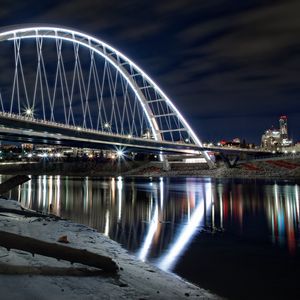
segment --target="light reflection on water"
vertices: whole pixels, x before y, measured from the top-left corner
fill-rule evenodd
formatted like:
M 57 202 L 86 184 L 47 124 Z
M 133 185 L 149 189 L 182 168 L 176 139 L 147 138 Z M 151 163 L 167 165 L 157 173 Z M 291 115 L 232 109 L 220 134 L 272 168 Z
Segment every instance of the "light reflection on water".
M 258 181 L 241 181 L 193 178 L 171 179 L 162 178 L 148 179 L 102 178 L 97 179 L 54 176 L 38 176 L 11 192 L 9 197 L 17 199 L 25 206 L 35 210 L 51 212 L 79 223 L 87 224 L 120 243 L 131 252 L 136 254 L 142 261 L 150 261 L 165 270 L 177 272 L 176 265 L 188 256 L 189 251 L 204 234 L 212 236 L 216 233 L 219 238 L 226 234 L 241 238 L 245 241 L 267 244 L 269 251 L 278 247 L 292 257 L 298 253 L 299 221 L 299 185 L 292 183 L 281 183 Z
M 112 178 L 99 179 L 52 176 L 38 176 L 27 182 L 20 188 L 13 190 L 9 196 L 17 199 L 26 207 L 40 211 L 49 212 L 89 225 L 114 239 L 121 241 L 131 239 L 127 244 L 130 245 L 129 250 L 137 252 L 140 259 L 147 260 L 153 247 L 155 253 L 167 255 L 173 251 L 176 257 L 182 252 L 195 233 L 203 228 L 218 229 L 227 229 L 235 225 L 234 230 L 243 234 L 244 216 L 252 219 L 258 217 L 260 222 L 265 216 L 272 242 L 288 248 L 292 254 L 296 251 L 299 217 L 299 186 L 295 184 L 283 184 L 269 183 L 254 185 L 217 180 L 189 178 L 178 180 L 170 180 L 162 178 L 155 180 Z M 165 232 L 165 223 L 171 228 Z M 121 236 L 128 234 L 126 238 Z

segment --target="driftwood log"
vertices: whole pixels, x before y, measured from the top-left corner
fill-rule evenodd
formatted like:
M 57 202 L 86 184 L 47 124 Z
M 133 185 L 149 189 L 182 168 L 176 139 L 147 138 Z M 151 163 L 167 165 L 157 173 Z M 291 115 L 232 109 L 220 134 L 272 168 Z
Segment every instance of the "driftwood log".
M 35 211 L 34 211 L 21 207 L 21 209 L 8 208 L 0 206 L 0 213 L 10 213 L 24 216 L 25 217 L 34 217 L 47 218 L 51 218 L 57 220 L 62 220 L 64 219 L 60 217 L 53 214 L 46 214 Z
M 78 249 L 62 245 L 55 243 L 47 242 L 36 239 L 29 237 L 7 232 L 5 231 L 0 231 L 0 246 L 9 249 L 16 249 L 32 253 L 32 255 L 37 254 L 58 259 L 69 261 L 72 263 L 80 263 L 89 266 L 101 269 L 106 272 L 111 273 L 115 273 L 118 271 L 118 267 L 116 263 L 109 257 L 100 255 L 83 249 Z
M 1 195 L 20 185 L 29 180 L 30 180 L 30 177 L 26 175 L 17 175 L 10 178 L 4 182 L 0 184 L 0 195 Z

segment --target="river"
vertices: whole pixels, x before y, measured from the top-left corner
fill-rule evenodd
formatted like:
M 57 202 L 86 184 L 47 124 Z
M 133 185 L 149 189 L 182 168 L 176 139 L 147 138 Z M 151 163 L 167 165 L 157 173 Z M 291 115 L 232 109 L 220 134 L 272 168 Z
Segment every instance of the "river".
M 52 213 L 92 227 L 116 241 L 139 259 L 147 261 L 168 272 L 174 273 L 190 281 L 219 295 L 232 299 L 265 299 L 300 298 L 298 283 L 300 276 L 299 233 L 299 201 L 300 189 L 297 182 L 291 181 L 219 179 L 205 178 L 85 178 L 54 176 L 38 176 L 10 192 L 8 197 L 19 200 L 24 206 L 32 209 Z

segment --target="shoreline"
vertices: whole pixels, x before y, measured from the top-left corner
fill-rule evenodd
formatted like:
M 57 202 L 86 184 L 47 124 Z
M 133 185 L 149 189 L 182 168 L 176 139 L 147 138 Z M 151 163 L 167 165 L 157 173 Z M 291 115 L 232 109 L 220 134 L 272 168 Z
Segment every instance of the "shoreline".
M 233 168 L 228 168 L 223 164 L 219 164 L 216 168 L 210 169 L 204 164 L 198 164 L 172 163 L 170 169 L 165 171 L 161 162 L 153 161 L 123 161 L 118 163 L 115 161 L 95 161 L 91 160 L 81 161 L 53 161 L 27 162 L 15 163 L 11 162 L 7 163 L 0 163 L 0 174 L 13 175 L 31 175 L 36 176 L 43 175 L 56 176 L 97 177 L 116 177 L 120 176 L 125 177 L 200 177 L 222 178 L 259 179 L 275 179 L 300 180 L 300 158 L 276 158 L 271 159 L 241 162 Z
M 176 275 L 164 272 L 156 267 L 141 261 L 131 255 L 116 242 L 87 226 L 62 219 L 56 220 L 50 217 L 26 217 L 11 213 L 2 213 L 0 220 L 0 230 L 34 238 L 49 242 L 56 243 L 58 238 L 63 235 L 67 235 L 70 242 L 67 246 L 75 248 L 83 249 L 110 257 L 117 263 L 120 272 L 115 276 L 109 276 L 92 268 L 76 263 L 72 265 L 69 262 L 39 255 L 32 256 L 30 253 L 18 250 L 6 250 L 0 246 L 0 290 L 5 299 L 31 299 L 35 297 L 39 299 L 64 299 L 68 298 L 81 299 L 93 299 L 97 298 L 108 299 L 180 299 L 188 298 L 195 299 L 221 299 L 221 298 L 182 279 Z M 0 207 L 12 208 L 16 210 L 23 210 L 17 201 L 0 199 Z M 18 289 L 13 288 L 18 285 Z

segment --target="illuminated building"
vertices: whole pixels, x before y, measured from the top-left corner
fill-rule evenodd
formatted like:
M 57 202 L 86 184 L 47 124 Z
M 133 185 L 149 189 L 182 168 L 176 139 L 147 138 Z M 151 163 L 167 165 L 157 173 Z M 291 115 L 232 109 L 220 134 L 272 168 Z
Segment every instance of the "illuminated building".
M 262 136 L 262 144 L 261 142 L 262 148 L 270 150 L 278 151 L 281 150 L 281 146 L 282 140 L 281 135 L 279 130 L 273 128 L 265 131 L 265 132 Z
M 279 120 L 280 128 L 280 132 L 282 139 L 288 139 L 288 135 L 287 122 L 287 117 L 285 116 L 281 116 Z
M 288 139 L 288 137 L 287 116 L 281 116 L 279 120 L 279 129 L 272 128 L 265 131 L 265 132 L 262 136 L 261 142 L 261 146 L 262 148 L 274 151 L 281 151 L 283 147 L 289 147 L 292 145 L 292 141 Z
M 21 144 L 22 149 L 26 151 L 33 151 L 34 148 L 33 144 L 25 143 L 23 144 Z

